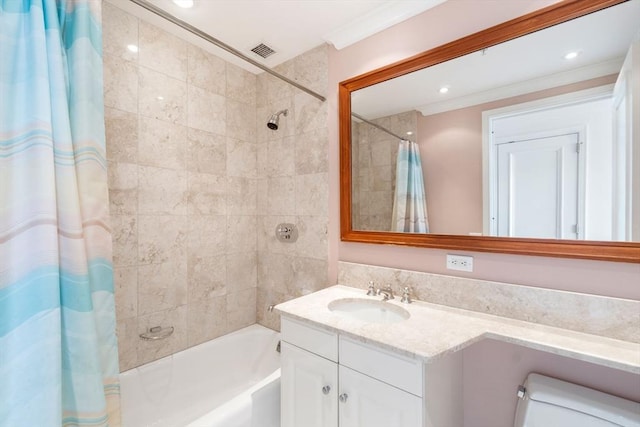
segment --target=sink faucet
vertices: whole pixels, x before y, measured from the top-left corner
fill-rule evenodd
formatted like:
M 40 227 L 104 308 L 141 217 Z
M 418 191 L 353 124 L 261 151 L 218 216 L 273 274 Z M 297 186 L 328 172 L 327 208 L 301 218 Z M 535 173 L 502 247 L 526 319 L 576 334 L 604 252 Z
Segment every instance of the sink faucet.
M 383 297 L 383 301 L 394 299 L 394 297 L 392 289 L 390 284 L 389 284 L 383 289 L 378 289 L 376 294 L 384 296 Z

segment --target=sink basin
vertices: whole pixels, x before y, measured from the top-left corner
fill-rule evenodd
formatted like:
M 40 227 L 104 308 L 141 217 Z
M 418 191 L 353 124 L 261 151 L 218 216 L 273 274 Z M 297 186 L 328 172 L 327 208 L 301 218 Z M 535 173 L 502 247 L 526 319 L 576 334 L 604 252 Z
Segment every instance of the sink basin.
M 402 308 L 383 301 L 358 298 L 344 298 L 332 301 L 328 305 L 329 310 L 336 314 L 346 317 L 366 322 L 372 323 L 387 324 L 399 322 L 410 318 L 410 313 Z

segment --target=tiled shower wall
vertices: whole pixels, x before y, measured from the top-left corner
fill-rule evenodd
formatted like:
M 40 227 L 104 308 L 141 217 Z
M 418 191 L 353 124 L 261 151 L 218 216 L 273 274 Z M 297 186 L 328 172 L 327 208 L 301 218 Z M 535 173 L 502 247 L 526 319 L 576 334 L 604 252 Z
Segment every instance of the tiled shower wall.
M 328 283 L 328 252 L 327 237 L 328 215 L 328 154 L 327 103 L 298 90 L 264 72 L 257 78 L 258 194 L 258 285 L 257 311 L 258 322 L 279 330 L 279 316 L 267 311 L 268 306 L 326 287 Z M 328 51 L 326 46 L 320 46 L 278 66 L 275 70 L 322 95 L 326 95 L 328 90 Z M 296 243 L 283 243 L 274 238 L 277 223 L 295 223 L 299 231 L 299 237 Z M 280 125 L 277 131 L 270 131 L 266 125 L 269 115 L 283 109 L 288 109 L 288 116 L 280 116 Z
M 367 230 L 390 231 L 394 199 L 396 166 L 399 140 L 392 136 L 364 122 L 357 123 L 353 122 L 352 127 L 353 140 L 358 142 L 352 152 L 352 165 L 355 179 L 354 186 L 353 221 L 354 229 Z M 410 111 L 380 118 L 371 121 L 385 128 L 398 135 L 417 142 L 417 111 Z M 406 134 L 411 131 L 411 135 Z
M 266 74 L 256 76 L 123 11 L 103 1 L 103 25 L 105 104 L 111 217 L 114 245 L 114 268 L 121 371 L 152 361 L 256 322 L 278 328 L 278 316 L 265 310 L 268 306 L 327 285 L 327 105 Z M 327 91 L 327 47 L 320 47 L 282 65 L 278 70 L 323 94 Z M 300 237 L 296 243 L 285 244 L 275 241 L 275 227 L 278 222 L 293 222 L 298 226 Z M 175 327 L 175 332 L 168 339 L 155 342 L 140 341 L 139 334 L 156 325 Z M 265 127 L 269 115 L 282 108 L 289 108 L 288 117 L 281 117 L 279 130 L 274 132 Z M 139 46 L 139 52 L 128 51 L 128 44 Z
M 257 258 L 256 190 L 257 186 L 256 141 L 256 77 L 103 1 L 105 107 L 111 212 L 114 241 L 114 267 L 121 370 L 131 368 L 254 323 L 256 318 Z M 172 326 L 176 329 L 170 339 L 154 342 L 141 341 L 137 335 L 155 325 Z M 126 48 L 130 44 L 139 46 L 139 52 L 133 53 Z

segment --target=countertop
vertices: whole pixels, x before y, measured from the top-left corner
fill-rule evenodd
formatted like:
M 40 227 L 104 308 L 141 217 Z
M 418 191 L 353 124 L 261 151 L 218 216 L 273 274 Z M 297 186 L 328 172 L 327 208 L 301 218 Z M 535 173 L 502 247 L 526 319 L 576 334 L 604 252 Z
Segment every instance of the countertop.
M 349 318 L 328 310 L 328 304 L 334 300 L 344 298 L 358 298 L 380 300 L 380 296 L 372 297 L 366 295 L 366 291 L 346 286 L 337 285 L 278 305 L 274 308 L 282 315 L 351 337 L 362 342 L 373 344 L 429 363 L 485 339 L 493 339 L 633 373 L 640 374 L 640 344 L 502 317 L 414 300 L 411 304 L 401 303 L 398 296 L 386 303 L 401 307 L 410 313 L 409 319 L 389 324 L 370 323 Z

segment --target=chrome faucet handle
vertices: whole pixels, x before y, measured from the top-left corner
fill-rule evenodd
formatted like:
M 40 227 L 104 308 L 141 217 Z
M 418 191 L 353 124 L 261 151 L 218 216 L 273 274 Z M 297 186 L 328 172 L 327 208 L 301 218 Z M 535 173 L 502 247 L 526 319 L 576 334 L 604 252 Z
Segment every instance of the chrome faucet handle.
M 400 302 L 410 304 L 412 301 L 410 293 L 410 287 L 406 286 L 408 287 L 404 287 L 402 298 Z
M 383 295 L 383 301 L 391 300 L 394 299 L 394 296 L 392 288 L 390 284 L 387 284 L 385 288 L 383 289 L 378 289 L 377 294 L 379 295 Z
M 371 296 L 375 296 L 376 294 L 375 286 L 373 281 L 369 281 L 368 284 L 368 290 L 366 295 Z

